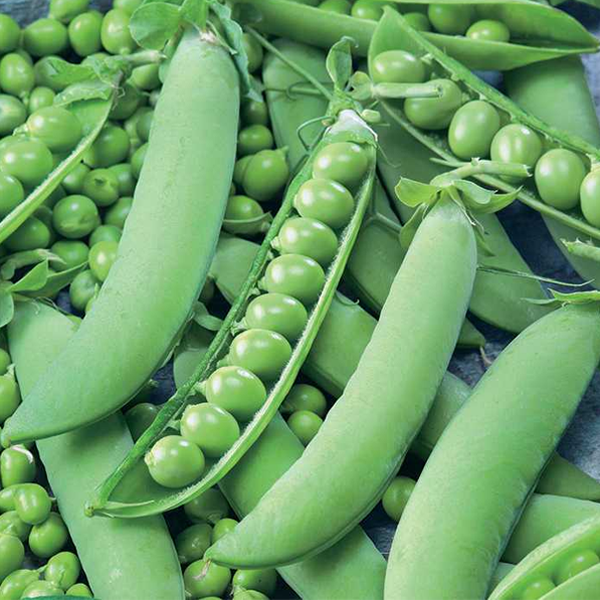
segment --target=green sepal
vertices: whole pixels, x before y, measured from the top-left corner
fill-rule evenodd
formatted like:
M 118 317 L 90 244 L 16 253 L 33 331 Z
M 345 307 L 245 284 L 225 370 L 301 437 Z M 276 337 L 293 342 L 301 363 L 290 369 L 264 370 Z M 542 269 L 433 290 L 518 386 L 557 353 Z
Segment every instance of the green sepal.
M 344 92 L 352 76 L 353 69 L 352 58 L 352 48 L 356 47 L 356 42 L 348 36 L 344 36 L 332 46 L 326 57 L 326 68 L 330 78 L 334 85 L 334 91 Z
M 579 257 L 589 259 L 600 263 L 600 247 L 596 246 L 593 242 L 584 242 L 578 239 L 574 241 L 570 241 L 565 239 L 560 240 L 569 253 Z
M 550 291 L 553 297 L 545 300 L 535 299 L 528 299 L 529 302 L 537 305 L 560 306 L 569 304 L 578 305 L 600 302 L 600 290 L 592 290 L 568 293 L 562 292 L 552 289 Z
M 16 270 L 29 266 L 35 265 L 47 260 L 52 263 L 63 265 L 65 264 L 64 260 L 49 250 L 45 249 L 36 249 L 15 253 L 3 258 L 0 262 L 2 265 L 0 268 L 0 277 L 4 280 L 9 280 L 14 277 Z
M 37 265 L 32 269 L 18 281 L 12 284 L 8 289 L 11 293 L 17 293 L 34 292 L 43 288 L 46 284 L 51 273 L 49 266 L 49 262 L 46 260 Z
M 429 184 L 425 184 L 408 178 L 402 177 L 399 181 L 395 188 L 395 192 L 398 198 L 402 203 L 411 208 L 415 208 L 421 205 L 432 205 L 439 199 L 441 192 L 441 188 L 437 186 Z
M 197 302 L 194 308 L 192 319 L 193 322 L 204 329 L 213 332 L 218 332 L 224 321 L 210 314 L 206 306 L 201 302 Z
M 170 2 L 160 1 L 154 1 L 150 2 L 146 2 L 136 9 L 131 18 L 129 24 L 129 28 L 132 36 L 138 45 L 145 48 L 157 50 L 162 50 L 169 40 L 176 35 L 181 23 L 180 7 L 176 4 Z
M 430 206 L 426 204 L 419 204 L 409 220 L 404 224 L 400 232 L 399 237 L 401 247 L 406 251 L 408 249 L 414 238 L 418 229 L 430 208 Z
M 52 298 L 68 285 L 70 285 L 77 275 L 87 268 L 88 265 L 87 261 L 76 266 L 66 270 L 58 272 L 49 271 L 44 285 L 37 289 L 31 290 L 23 290 L 20 294 L 34 298 Z

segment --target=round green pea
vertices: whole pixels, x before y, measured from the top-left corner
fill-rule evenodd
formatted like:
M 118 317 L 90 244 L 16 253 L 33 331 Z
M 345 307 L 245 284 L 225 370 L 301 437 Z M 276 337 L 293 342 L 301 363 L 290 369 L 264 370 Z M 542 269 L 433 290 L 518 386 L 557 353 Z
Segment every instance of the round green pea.
M 73 149 L 78 143 L 82 136 L 82 127 L 78 118 L 71 112 L 64 108 L 56 106 L 49 106 L 51 107 L 42 108 L 30 115 L 27 120 L 26 125 L 30 135 L 43 142 L 51 151 L 56 153 L 67 152 Z
M 354 200 L 352 194 L 342 185 L 336 181 L 328 179 L 310 179 L 300 187 L 294 201 L 294 207 L 302 217 L 317 219 L 334 229 L 339 229 L 347 225 L 351 218 L 354 211 Z
M 4 375 L 7 373 L 8 369 L 12 362 L 11 358 L 8 352 L 4 349 L 0 347 L 0 375 Z
M 264 202 L 272 200 L 284 187 L 287 182 L 289 175 L 289 168 L 284 153 L 279 150 L 263 150 L 249 157 L 244 169 L 241 184 L 247 194 L 251 197 L 260 202 Z
M 237 520 L 230 518 L 223 518 L 216 522 L 213 528 L 212 535 L 212 544 L 214 544 L 220 539 L 226 535 L 232 532 L 238 524 Z
M 61 552 L 50 558 L 44 571 L 44 579 L 55 585 L 65 591 L 72 587 L 76 583 L 81 571 L 81 566 L 78 558 L 73 552 Z
M 552 149 L 542 155 L 536 165 L 534 177 L 538 193 L 544 202 L 560 210 L 569 210 L 576 207 L 580 200 L 580 189 L 587 172 L 583 162 L 576 153 L 566 149 Z
M 326 0 L 319 5 L 320 9 L 325 11 L 334 13 L 339 14 L 349 15 L 351 11 L 352 5 L 348 0 Z
M 5 449 L 0 455 L 0 478 L 4 488 L 14 485 L 33 482 L 36 474 L 36 463 L 33 455 L 28 449 L 21 445 L 16 445 Z
M 154 90 L 160 86 L 159 71 L 159 65 L 155 64 L 149 64 L 137 67 L 133 69 L 130 79 L 130 82 L 138 89 L 149 92 Z
M 2 580 L 2 584 L 0 586 L 0 599 L 5 600 L 17 600 L 21 598 L 24 591 L 31 583 L 39 580 L 39 575 L 37 571 L 26 569 L 19 569 L 12 572 L 7 576 L 2 579 L 2 574 L 0 571 L 0 580 Z
M 59 54 L 68 48 L 68 35 L 66 26 L 55 19 L 49 18 L 42 18 L 35 21 L 24 29 L 23 36 L 23 45 L 26 51 L 35 57 L 41 57 Z
M 136 185 L 136 181 L 133 175 L 132 166 L 128 163 L 121 163 L 109 167 L 109 171 L 115 175 L 117 179 L 119 195 L 122 196 L 132 196 Z
M 311 258 L 297 254 L 286 254 L 278 257 L 269 263 L 264 278 L 263 286 L 266 291 L 291 295 L 307 306 L 317 301 L 325 282 L 325 274 L 321 266 Z
M 455 82 L 449 79 L 435 79 L 430 81 L 441 89 L 441 96 L 432 98 L 408 98 L 404 104 L 404 110 L 409 121 L 417 127 L 427 130 L 439 130 L 448 127 L 458 109 L 462 106 L 463 99 L 461 90 Z
M 207 596 L 216 596 L 221 597 L 227 588 L 231 580 L 231 572 L 228 568 L 220 566 L 210 561 L 198 560 L 189 565 L 184 572 L 184 581 L 186 593 L 193 598 L 204 598 Z
M 193 499 L 184 505 L 184 511 L 189 520 L 195 523 L 199 523 L 206 522 L 213 525 L 225 517 L 229 514 L 229 505 L 221 492 L 216 488 L 211 488 L 199 496 Z
M 499 42 L 504 43 L 509 42 L 510 38 L 510 30 L 505 24 L 500 21 L 485 19 L 473 23 L 466 32 L 466 37 L 474 40 L 481 41 Z
M 88 597 L 92 599 L 93 595 L 91 589 L 87 585 L 83 583 L 77 583 L 70 587 L 66 592 L 66 596 Z
M 70 23 L 68 27 L 68 34 L 70 43 L 74 51 L 81 57 L 86 57 L 94 54 L 100 51 L 102 46 L 101 37 L 101 32 L 103 17 L 100 12 L 93 10 L 76 16 Z
M 158 407 L 154 404 L 142 402 L 128 410 L 125 414 L 125 418 L 132 437 L 134 441 L 137 441 L 147 429 L 151 426 L 159 412 Z
M 360 19 L 378 21 L 383 14 L 383 8 L 387 5 L 382 0 L 356 0 L 352 6 L 351 11 L 351 16 Z
M 292 413 L 300 411 L 310 411 L 322 418 L 325 416 L 327 409 L 327 402 L 323 393 L 317 387 L 307 384 L 295 384 L 291 389 L 281 407 L 281 411 L 285 413 Z
M 29 96 L 27 108 L 29 116 L 30 115 L 43 108 L 51 107 L 53 105 L 56 94 L 51 88 L 43 86 L 38 86 L 32 90 Z
M 451 121 L 448 133 L 448 142 L 453 153 L 461 159 L 468 160 L 475 157 L 486 158 L 489 154 L 493 138 L 500 128 L 500 117 L 495 107 L 485 101 L 475 100 L 465 104 L 458 109 Z
M 593 170 L 586 175 L 582 182 L 580 190 L 580 195 L 581 209 L 585 218 L 588 222 L 596 227 L 600 227 L 600 170 Z
M 89 3 L 90 0 L 51 0 L 49 7 L 49 16 L 62 22 L 69 23 L 74 18 L 88 9 Z
M 188 564 L 201 559 L 208 548 L 211 544 L 212 534 L 212 527 L 205 523 L 198 523 L 188 527 L 176 536 L 175 541 L 175 545 L 180 563 L 183 564 Z
M 90 269 L 94 275 L 99 281 L 104 282 L 107 278 L 110 270 L 116 261 L 118 252 L 118 242 L 112 241 L 101 241 L 94 245 L 90 250 L 88 260 Z
M 268 109 L 266 103 L 256 100 L 248 99 L 243 101 L 241 108 L 241 117 L 242 121 L 246 126 L 251 125 L 261 125 L 266 126 L 269 121 Z
M 0 515 L 0 535 L 11 535 L 17 538 L 22 542 L 26 541 L 32 529 L 32 526 L 24 522 L 19 516 L 15 509 Z
M 129 22 L 130 16 L 126 11 L 117 8 L 111 10 L 104 15 L 101 30 L 101 39 L 102 45 L 107 52 L 117 55 L 122 54 L 129 54 L 135 50 L 136 46 L 129 29 Z
M 313 178 L 333 180 L 351 190 L 355 189 L 362 181 L 369 166 L 369 160 L 366 152 L 360 145 L 352 142 L 336 142 L 328 145 L 319 151 L 314 160 L 313 167 Z
M 89 198 L 99 207 L 106 207 L 115 203 L 119 197 L 119 182 L 116 174 L 109 169 L 103 168 L 95 169 L 86 174 L 83 183 L 83 189 L 82 193 Z
M 208 458 L 219 458 L 229 450 L 237 440 L 240 434 L 239 424 L 231 414 L 219 406 L 208 403 L 187 406 L 181 418 L 181 433 L 184 438 L 198 446 Z
M 423 62 L 413 54 L 402 50 L 390 50 L 378 54 L 373 61 L 372 78 L 377 83 L 421 83 L 425 81 L 427 77 L 427 71 Z
M 265 214 L 260 204 L 251 198 L 241 195 L 232 195 L 228 200 L 225 214 L 223 228 L 227 231 L 233 234 L 252 235 L 258 233 L 262 230 L 263 223 L 258 221 L 252 222 L 243 222 L 258 219 Z
M 276 589 L 278 576 L 276 569 L 262 569 L 250 570 L 240 569 L 233 575 L 232 584 L 234 590 L 238 589 L 251 590 L 270 596 L 274 594 Z
M 408 502 L 416 483 L 413 479 L 403 476 L 399 476 L 391 481 L 382 498 L 382 504 L 385 511 L 388 516 L 398 523 L 402 514 Z
M 323 420 L 316 414 L 310 411 L 302 410 L 301 411 L 295 412 L 288 418 L 288 425 L 292 431 L 305 447 L 307 446 L 317 434 L 323 424 Z
M 269 598 L 264 594 L 255 590 L 239 590 L 233 596 L 232 600 L 269 600 Z
M 27 95 L 33 88 L 35 84 L 35 76 L 33 67 L 27 60 L 17 53 L 11 53 L 5 55 L 0 61 L 0 88 L 5 92 L 14 96 L 23 97 Z
M 542 143 L 538 134 L 529 128 L 523 125 L 514 123 L 502 127 L 495 135 L 492 142 L 490 155 L 493 161 L 504 162 L 520 163 L 533 168 L 542 154 Z
M 108 225 L 112 225 L 120 229 L 123 229 L 126 220 L 131 210 L 133 203 L 133 198 L 129 197 L 122 197 L 113 205 L 108 209 L 104 216 L 104 223 Z
M 143 1 L 144 0 L 114 0 L 112 4 L 115 9 L 120 9 L 124 11 L 129 15 L 132 15 L 136 9 L 140 7 Z
M 41 580 L 33 582 L 26 587 L 20 599 L 35 598 L 43 598 L 48 597 L 63 596 L 64 592 L 59 587 L 48 581 Z
M 291 296 L 279 293 L 266 293 L 256 297 L 249 303 L 245 315 L 245 323 L 248 328 L 266 329 L 278 333 L 291 342 L 299 338 L 306 326 L 308 319 L 308 314 L 306 309 L 300 301 Z
M 24 139 L 19 141 L 16 141 L 3 150 L 0 156 L 0 167 L 4 172 L 14 176 L 27 188 L 34 188 L 43 181 L 53 168 L 53 160 L 52 153 L 44 143 L 38 140 L 28 139 Z
M 538 600 L 551 591 L 556 587 L 554 583 L 549 579 L 547 578 L 541 578 L 531 583 L 526 589 L 525 589 L 521 595 L 522 600 Z
M 30 549 L 35 555 L 41 558 L 49 558 L 62 550 L 68 540 L 68 531 L 60 515 L 52 511 L 48 518 L 43 523 L 33 526 L 28 540 Z
M 59 201 L 54 208 L 53 213 L 53 225 L 55 230 L 64 237 L 70 239 L 77 239 L 82 238 L 88 235 L 98 226 L 100 217 L 95 203 L 89 198 L 83 195 L 75 195 L 67 196 Z
M 132 155 L 130 163 L 132 168 L 132 172 L 136 180 L 139 179 L 145 158 L 148 148 L 148 143 L 145 143 L 136 150 Z
M 470 5 L 452 4 L 429 4 L 427 15 L 431 24 L 436 31 L 443 34 L 452 35 L 463 35 L 467 30 L 471 24 L 475 16 L 474 8 Z
M 15 412 L 20 403 L 21 399 L 18 385 L 15 380 L 11 375 L 0 375 L 0 423 L 2 423 Z
M 18 127 L 24 123 L 27 115 L 27 111 L 24 104 L 17 98 L 8 94 L 0 94 L 0 137 L 8 135 L 12 133 L 14 129 Z
M 238 142 L 237 149 L 239 156 L 251 155 L 261 151 L 273 148 L 274 144 L 274 140 L 273 135 L 269 129 L 263 125 L 250 125 L 241 130 L 238 135 Z
M 83 183 L 87 174 L 90 172 L 90 168 L 82 163 L 78 163 L 73 169 L 62 181 L 62 185 L 67 194 L 73 195 L 82 193 L 83 189 Z
M 122 231 L 118 227 L 111 225 L 101 225 L 94 230 L 91 235 L 89 240 L 90 248 L 100 242 L 109 241 L 117 243 L 119 242 L 122 235 Z
M 6 239 L 4 243 L 7 249 L 12 252 L 18 252 L 43 248 L 47 248 L 51 242 L 51 232 L 41 219 L 34 217 L 30 217 L 12 234 Z
M 136 127 L 136 132 L 139 139 L 144 143 L 149 141 L 151 128 L 153 120 L 154 115 L 154 111 L 151 109 L 142 113 L 137 120 Z
M 171 488 L 179 488 L 190 484 L 201 476 L 205 468 L 205 460 L 201 450 L 194 444 L 179 435 L 169 435 L 156 442 L 150 451 L 146 454 L 145 461 L 148 467 L 150 474 L 155 481 L 164 487 Z
M 404 17 L 411 26 L 418 31 L 423 32 L 427 32 L 431 31 L 431 24 L 428 18 L 425 14 L 418 12 L 409 12 L 404 15 Z
M 91 147 L 84 155 L 84 162 L 93 169 L 109 167 L 116 164 L 124 162 L 128 155 L 130 144 L 129 137 L 123 128 L 112 125 L 108 125 L 104 127 Z
M 23 543 L 16 537 L 12 535 L 0 534 L 0 581 L 2 581 L 8 576 L 20 568 L 23 562 L 25 553 Z
M 51 251 L 58 256 L 64 261 L 64 264 L 57 264 L 54 268 L 58 271 L 63 271 L 80 265 L 88 260 L 89 251 L 89 247 L 83 242 L 75 240 L 62 240 L 54 243 L 51 247 Z
M 17 489 L 14 494 L 15 509 L 21 520 L 26 523 L 32 525 L 37 525 L 43 523 L 48 517 L 51 511 L 52 503 L 46 490 L 38 484 L 32 483 L 20 485 Z
M 0 54 L 5 54 L 13 51 L 18 47 L 21 34 L 20 28 L 17 22 L 9 15 L 0 12 Z
M 6 216 L 24 200 L 25 195 L 23 187 L 21 183 L 16 177 L 0 171 L 0 217 Z
M 559 585 L 588 569 L 600 563 L 600 559 L 597 553 L 591 550 L 581 550 L 564 563 L 558 570 L 556 577 L 556 581 Z
M 262 46 L 255 38 L 245 32 L 242 37 L 242 43 L 248 59 L 248 69 L 249 73 L 253 73 L 259 69 L 262 64 L 264 54 Z
M 206 381 L 204 393 L 208 402 L 227 411 L 240 422 L 247 422 L 251 420 L 256 412 L 261 408 L 267 398 L 267 394 L 264 384 L 256 375 L 248 370 L 238 366 L 224 366 L 214 371 Z
M 85 270 L 77 275 L 69 287 L 69 295 L 72 306 L 77 310 L 81 312 L 85 310 L 87 303 L 98 293 L 100 286 L 100 282 L 96 279 L 91 270 Z
M 330 227 L 318 220 L 304 217 L 292 217 L 285 221 L 281 228 L 274 244 L 281 254 L 300 254 L 311 258 L 323 267 L 327 267 L 333 260 L 337 253 L 338 247 L 338 238 Z
M 51 88 L 55 92 L 60 92 L 66 87 L 63 81 L 54 77 L 55 73 L 55 70 L 51 63 L 52 59 L 57 57 L 50 56 L 42 58 L 35 63 L 34 68 L 35 85 L 39 87 L 40 86 Z
M 0 513 L 7 512 L 15 510 L 14 498 L 14 494 L 18 488 L 18 483 L 17 485 L 13 485 L 0 490 Z
M 122 92 L 118 97 L 116 102 L 110 113 L 110 119 L 125 120 L 132 116 L 143 102 L 144 98 L 142 94 L 135 86 L 130 83 L 126 83 L 123 87 Z

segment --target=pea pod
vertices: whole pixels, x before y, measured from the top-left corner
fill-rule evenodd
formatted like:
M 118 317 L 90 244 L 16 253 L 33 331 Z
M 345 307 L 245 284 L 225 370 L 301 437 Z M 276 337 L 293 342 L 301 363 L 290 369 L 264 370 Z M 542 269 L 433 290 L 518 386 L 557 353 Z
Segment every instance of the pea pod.
M 372 508 L 397 471 L 408 448 L 426 418 L 456 342 L 471 292 L 476 268 L 475 237 L 471 226 L 459 207 L 443 198 L 423 221 L 394 282 L 379 322 L 354 374 L 317 435 L 298 462 L 278 481 L 234 531 L 208 550 L 207 556 L 219 563 L 254 568 L 270 565 L 283 565 L 310 557 L 332 545 L 357 524 Z M 333 453 L 331 449 L 343 446 L 346 451 Z M 353 439 L 350 448 L 344 441 Z
M 206 276 L 225 209 L 234 162 L 239 103 L 238 75 L 229 54 L 214 37 L 199 35 L 191 30 L 186 32 L 175 53 L 155 112 L 156 124 L 136 192 L 136 199 L 120 241 L 118 257 L 88 317 L 53 365 L 32 389 L 28 399 L 6 424 L 3 433 L 3 441 L 42 439 L 92 423 L 116 411 L 143 386 L 168 355 L 187 320 Z M 212 73 L 215 85 L 205 86 L 202 82 Z M 60 404 L 47 402 L 50 397 L 61 398 Z M 200 202 L 197 193 L 198 189 L 206 190 Z M 160 327 L 149 326 L 151 322 L 160 323 Z M 162 244 L 153 243 L 160 237 Z
M 562 12 L 543 4 L 520 0 L 497 2 L 489 0 L 468 3 L 485 7 L 486 12 L 501 20 L 506 20 L 514 36 L 515 43 L 504 43 L 472 40 L 467 38 L 430 33 L 425 34 L 429 41 L 444 50 L 471 69 L 503 71 L 569 54 L 596 51 L 597 41 L 574 19 Z M 324 11 L 314 7 L 285 0 L 235 0 L 234 4 L 240 19 L 246 18 L 264 32 L 327 49 L 344 36 L 350 36 L 357 44 L 356 53 L 366 57 L 371 39 L 375 32 L 376 22 Z M 444 4 L 465 4 L 460 0 L 447 0 Z
M 136 580 L 136 593 L 148 599 L 185 598 L 177 556 L 164 521 L 159 515 L 131 522 L 90 520 L 83 515 L 82 507 L 87 497 L 107 474 L 111 472 L 132 446 L 132 441 L 124 419 L 119 413 L 91 427 L 38 442 L 38 449 L 62 515 L 66 523 L 91 586 L 97 596 L 107 600 L 131 597 L 131 580 Z M 17 303 L 16 314 L 8 329 L 9 346 L 21 388 L 26 394 L 52 362 L 52 358 L 64 348 L 75 332 L 73 322 L 66 316 L 45 304 L 28 301 Z M 138 577 L 140 569 L 148 569 L 143 578 Z
M 269 268 L 275 261 L 268 263 L 271 253 L 271 244 L 283 225 L 292 214 L 294 200 L 302 185 L 312 179 L 313 169 L 312 159 L 308 161 L 290 183 L 281 207 L 255 259 L 246 281 L 205 357 L 186 386 L 181 387 L 161 411 L 153 425 L 139 441 L 131 454 L 105 483 L 88 507 L 89 512 L 114 516 L 131 517 L 161 512 L 182 505 L 217 483 L 237 463 L 266 427 L 290 389 L 305 357 L 308 353 L 333 297 L 371 197 L 375 166 L 374 138 L 371 131 L 354 111 L 343 110 L 335 123 L 325 134 L 314 150 L 313 159 L 335 144 L 351 142 L 360 147 L 366 159 L 364 172 L 357 188 L 354 212 L 348 224 L 340 233 L 340 242 L 336 256 L 331 263 L 315 301 L 308 302 L 312 307 L 305 325 L 292 349 L 286 340 L 290 352 L 275 377 L 270 373 L 262 378 L 269 380 L 268 396 L 252 420 L 224 454 L 212 464 L 208 471 L 179 489 L 169 489 L 152 483 L 148 478 L 143 486 L 138 485 L 136 467 L 150 445 L 158 441 L 172 420 L 181 414 L 199 381 L 202 387 L 226 352 L 231 356 L 230 348 L 235 342 L 233 325 L 242 321 L 250 298 L 257 290 L 257 285 L 264 285 Z M 133 483 L 127 481 L 128 473 L 133 475 Z
M 600 147 L 600 128 L 594 102 L 587 84 L 583 67 L 580 60 L 575 57 L 571 57 L 547 62 L 534 68 L 527 67 L 519 69 L 505 75 L 504 80 L 508 96 L 521 107 L 551 125 L 583 138 L 596 147 Z M 600 269 L 597 262 L 573 255 L 567 251 L 561 240 L 576 240 L 579 236 L 579 232 L 543 215 L 543 219 L 558 247 L 584 280 L 589 281 L 596 287 L 600 284 Z M 548 94 L 552 94 L 553 102 L 547 102 Z
M 515 121 L 514 127 L 526 127 L 528 137 L 531 131 L 537 138 L 530 138 L 539 145 L 533 165 L 543 150 L 541 139 L 546 145 L 571 150 L 577 157 L 587 155 L 592 161 L 600 158 L 600 151 L 588 142 L 576 136 L 557 129 L 524 111 L 498 91 L 484 82 L 458 62 L 443 53 L 409 25 L 401 15 L 387 9 L 377 28 L 370 50 L 370 70 L 373 70 L 375 58 L 384 52 L 391 50 L 407 51 L 421 59 L 426 56 L 442 73 L 446 73 L 450 79 L 441 79 L 437 81 L 451 81 L 455 93 L 464 95 L 459 99 L 459 107 L 465 97 L 471 100 L 483 100 L 499 114 L 500 118 Z M 600 239 L 600 229 L 586 221 L 578 207 L 568 211 L 559 209 L 543 201 L 534 186 L 519 188 L 518 198 L 521 202 L 539 212 L 594 239 Z M 414 125 L 398 106 L 384 100 L 380 103 L 388 116 L 445 161 L 454 164 L 462 162 L 451 152 L 445 132 L 427 131 Z M 483 175 L 476 177 L 488 186 L 508 192 L 517 192 L 515 185 L 494 176 Z M 441 131 L 445 128 L 438 122 L 425 125 Z
M 489 600 L 517 599 L 531 597 L 537 592 L 535 597 L 547 600 L 571 600 L 597 597 L 600 578 L 600 517 L 595 516 L 555 536 L 530 553 L 492 592 Z
M 571 419 L 600 359 L 600 311 L 596 302 L 565 306 L 534 323 L 508 346 L 477 385 L 470 399 L 449 426 L 430 457 L 405 510 L 391 549 L 385 587 L 385 598 L 484 598 L 492 575 L 507 540 L 535 484 Z
M 321 388 L 336 398 L 340 396 L 357 367 L 364 350 L 373 334 L 377 321 L 356 303 L 338 293 L 333 301 L 305 362 L 301 370 Z M 411 448 L 412 452 L 426 460 L 446 427 L 470 395 L 470 387 L 450 373 L 446 373 L 428 416 Z M 221 236 L 211 273 L 217 287 L 231 304 L 238 295 L 258 249 L 257 245 L 247 240 Z M 538 492 L 591 500 L 600 500 L 600 483 L 555 453 L 538 484 Z

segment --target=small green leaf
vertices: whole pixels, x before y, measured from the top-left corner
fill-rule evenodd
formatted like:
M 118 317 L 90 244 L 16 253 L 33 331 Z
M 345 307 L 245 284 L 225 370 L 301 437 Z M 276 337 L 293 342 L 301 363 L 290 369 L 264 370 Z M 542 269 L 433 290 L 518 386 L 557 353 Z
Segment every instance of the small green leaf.
M 349 82 L 353 72 L 352 55 L 352 48 L 356 46 L 356 42 L 350 37 L 345 36 L 333 45 L 329 51 L 326 60 L 326 68 L 330 78 L 334 85 L 335 89 L 342 91 Z
M 44 285 L 37 289 L 29 291 L 27 290 L 20 292 L 24 295 L 36 298 L 52 298 L 71 283 L 79 273 L 86 269 L 88 265 L 87 261 L 79 265 L 63 271 L 57 272 L 49 272 L 48 276 Z
M 201 30 L 205 30 L 208 14 L 208 2 L 205 0 L 185 0 L 182 5 L 180 11 L 181 17 L 187 22 L 194 25 Z
M 410 219 L 405 223 L 401 230 L 399 237 L 401 246 L 406 252 L 412 242 L 416 233 L 424 218 L 428 210 L 428 206 L 424 204 L 420 204 L 414 212 Z
M 439 195 L 439 190 L 437 186 L 423 183 L 417 181 L 402 177 L 395 188 L 396 195 L 401 202 L 407 206 L 414 208 L 420 205 L 431 205 L 436 201 Z
M 49 57 L 47 62 L 54 72 L 50 75 L 50 79 L 56 84 L 61 87 L 66 87 L 72 84 L 88 80 L 94 77 L 94 69 L 88 64 L 74 64 L 57 57 Z
M 12 295 L 8 289 L 0 289 L 0 328 L 4 327 L 12 321 L 14 314 L 14 301 Z
M 151 2 L 142 5 L 135 11 L 130 20 L 129 28 L 132 36 L 137 43 L 144 48 L 160 50 L 165 46 L 169 39 L 175 35 L 181 23 L 182 18 L 179 7 L 175 4 L 164 2 Z
M 44 261 L 33 268 L 22 278 L 8 288 L 13 293 L 20 293 L 36 291 L 42 289 L 47 283 L 50 272 L 48 261 Z
M 16 270 L 29 266 L 37 264 L 46 260 L 58 264 L 65 264 L 64 260 L 57 255 L 46 249 L 38 249 L 20 252 L 8 256 L 0 261 L 3 263 L 0 269 L 0 276 L 5 280 L 9 280 L 14 277 Z
M 65 107 L 76 102 L 91 100 L 109 100 L 113 97 L 114 90 L 113 86 L 96 79 L 74 84 L 68 87 L 56 96 L 54 102 L 55 105 Z

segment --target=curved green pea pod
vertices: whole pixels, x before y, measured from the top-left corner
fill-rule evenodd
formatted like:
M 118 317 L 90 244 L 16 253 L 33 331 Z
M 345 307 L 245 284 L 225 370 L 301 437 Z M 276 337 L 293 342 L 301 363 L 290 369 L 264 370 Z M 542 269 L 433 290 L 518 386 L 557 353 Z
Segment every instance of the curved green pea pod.
M 385 191 L 380 183 L 376 182 L 372 204 L 365 218 L 344 274 L 344 281 L 351 285 L 361 301 L 371 310 L 378 314 L 381 310 L 405 253 L 399 243 L 400 226 Z M 266 95 L 274 135 L 279 147 L 288 147 L 288 161 L 297 168 L 306 156 L 308 147 L 317 139 L 323 127 L 318 118 L 327 112 L 327 100 L 323 97 L 307 96 L 293 91 L 295 85 L 305 82 L 302 76 L 274 54 L 267 53 L 263 65 L 263 81 L 267 90 Z M 325 64 L 325 56 L 320 50 L 287 40 L 277 40 L 274 45 L 282 54 L 320 81 L 326 81 L 328 76 Z M 463 347 L 480 347 L 486 344 L 484 336 L 467 319 L 459 337 L 459 345 Z
M 593 98 L 588 87 L 582 63 L 577 57 L 567 57 L 531 67 L 525 67 L 505 74 L 504 81 L 508 96 L 521 107 L 552 126 L 561 128 L 588 141 L 596 147 L 600 146 L 600 127 Z M 577 240 L 580 236 L 579 232 L 553 219 L 542 215 L 543 219 L 558 247 L 582 278 L 598 288 L 600 284 L 600 265 L 595 261 L 576 256 L 568 252 L 561 240 Z M 551 94 L 553 102 L 547 101 Z
M 228 52 L 214 38 L 187 31 L 177 49 L 155 113 L 155 127 L 135 196 L 135 200 L 120 242 L 118 256 L 89 315 L 48 371 L 31 390 L 28 400 L 5 424 L 2 441 L 42 439 L 90 424 L 113 413 L 135 395 L 169 354 L 189 316 L 205 280 L 216 244 L 227 200 L 234 161 L 239 105 L 239 86 L 238 75 Z M 60 402 L 48 402 L 48 398 L 60 398 Z
M 338 293 L 333 301 L 305 362 L 301 370 L 322 389 L 333 396 L 339 397 L 358 366 L 359 360 L 373 333 L 377 320 L 354 302 Z M 448 372 L 442 380 L 437 396 L 425 422 L 411 448 L 414 453 L 426 460 L 445 428 L 470 395 L 470 387 Z M 233 303 L 240 290 L 258 250 L 258 246 L 250 241 L 222 235 L 219 241 L 211 273 L 217 287 L 229 303 Z M 600 483 L 555 453 L 538 483 L 538 492 L 566 496 L 588 500 L 600 500 Z M 201 344 L 206 344 L 206 332 L 201 330 L 197 333 L 202 339 Z
M 483 7 L 488 18 L 496 18 L 508 24 L 513 38 L 512 43 L 478 41 L 460 36 L 451 36 L 428 32 L 424 35 L 428 40 L 471 69 L 504 71 L 525 65 L 570 54 L 596 51 L 598 43 L 584 27 L 574 19 L 562 12 L 545 5 L 521 0 L 506 0 L 499 2 L 492 0 L 480 0 L 467 3 Z M 314 7 L 285 0 L 234 0 L 235 9 L 242 15 L 248 13 L 261 31 L 327 49 L 344 36 L 349 36 L 356 42 L 356 54 L 366 56 L 370 42 L 375 30 L 376 22 L 324 11 Z M 461 0 L 442 0 L 439 4 L 466 4 Z M 403 5 L 402 0 L 394 0 L 399 5 Z M 422 1 L 417 4 L 429 4 Z
M 409 446 L 425 420 L 454 348 L 467 307 L 476 271 L 476 249 L 473 229 L 461 209 L 444 197 L 423 220 L 395 280 L 373 335 L 361 358 L 357 369 L 317 435 L 305 451 L 302 458 L 272 487 L 255 508 L 234 530 L 209 549 L 206 556 L 218 563 L 247 568 L 284 565 L 312 556 L 328 548 L 354 527 L 372 508 L 397 472 Z M 344 452 L 331 452 L 345 445 Z M 353 439 L 350 447 L 344 442 Z
M 597 555 L 600 551 L 600 516 L 595 516 L 553 537 L 526 556 L 493 591 L 488 600 L 505 600 L 522 598 L 538 582 L 545 581 L 548 591 L 539 597 L 545 600 L 579 600 L 597 598 L 600 584 L 600 560 Z M 569 572 L 569 561 L 585 555 L 589 562 Z
M 422 599 L 483 598 L 505 544 L 535 484 L 571 419 L 600 359 L 600 309 L 595 303 L 564 306 L 536 322 L 516 338 L 495 361 L 477 385 L 470 399 L 452 421 L 429 458 L 404 512 L 391 549 L 385 587 L 385 598 L 417 598 Z
M 136 593 L 141 597 L 155 600 L 185 598 L 179 563 L 164 520 L 158 516 L 132 521 L 89 519 L 85 517 L 82 508 L 86 499 L 105 476 L 112 471 L 133 445 L 125 420 L 120 414 L 116 414 L 91 427 L 38 442 L 37 446 L 58 504 L 91 586 L 98 597 L 108 600 L 127 598 L 131 593 L 131 581 L 136 580 Z M 15 317 L 8 330 L 9 346 L 21 387 L 26 394 L 72 337 L 75 329 L 71 319 L 47 305 L 29 301 L 17 303 Z M 141 569 L 145 572 L 143 577 L 138 577 Z

